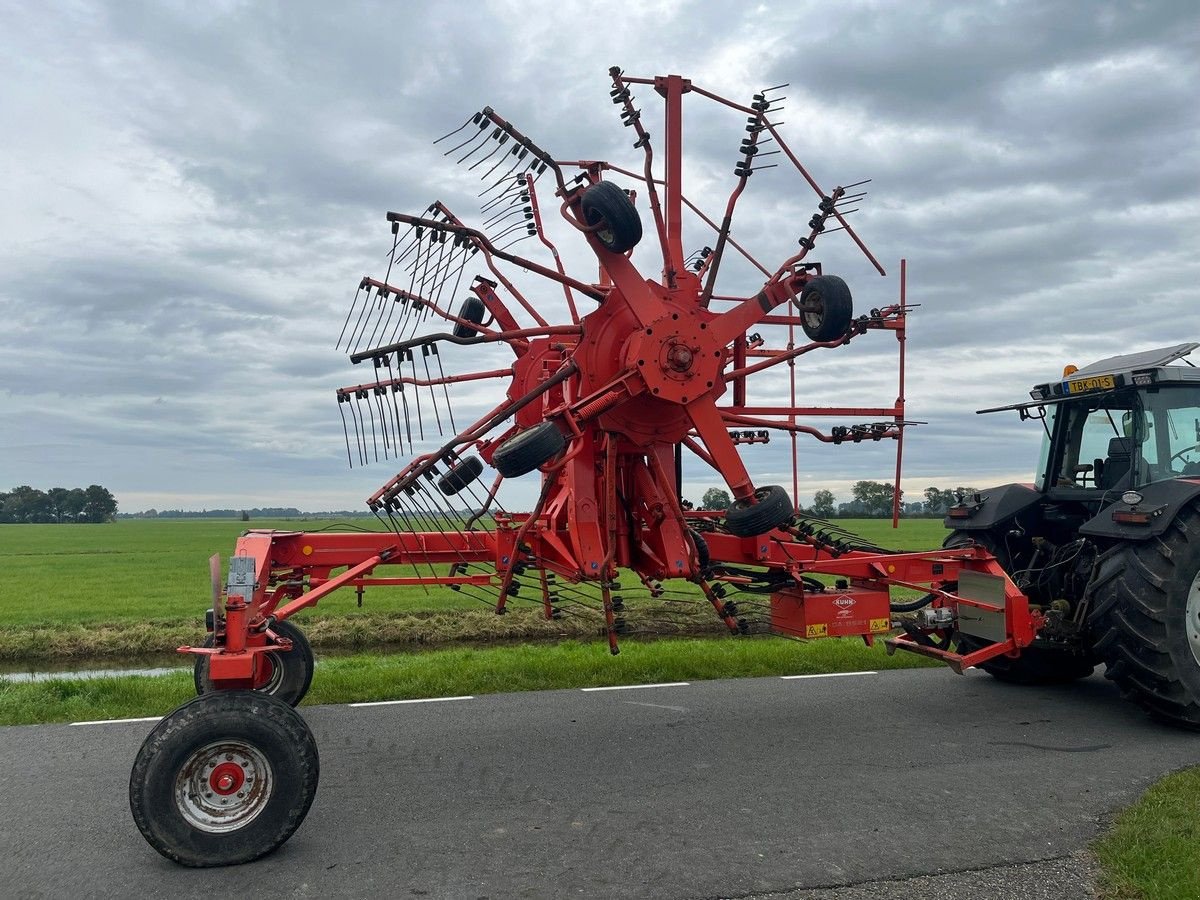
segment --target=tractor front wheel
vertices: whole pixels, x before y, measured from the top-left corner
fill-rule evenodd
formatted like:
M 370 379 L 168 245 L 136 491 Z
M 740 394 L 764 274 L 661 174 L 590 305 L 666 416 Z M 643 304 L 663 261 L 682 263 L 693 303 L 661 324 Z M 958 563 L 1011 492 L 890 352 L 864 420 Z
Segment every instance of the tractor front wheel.
M 1036 638 L 1033 644 L 1023 649 L 1018 657 L 1000 656 L 981 664 L 980 668 L 999 681 L 1012 684 L 1031 685 L 1062 684 L 1090 676 L 1094 670 L 1094 663 L 1090 654 L 1083 650 L 1061 646 Z M 961 547 L 974 541 L 995 556 L 1005 570 L 1012 572 L 1012 561 L 1002 539 L 987 532 L 973 532 L 955 531 L 942 543 L 945 548 Z M 960 633 L 956 637 L 956 651 L 963 655 L 984 648 L 989 642 L 980 638 Z
M 198 697 L 181 706 L 157 724 L 139 750 L 130 776 L 129 797 L 133 820 L 149 844 L 162 855 L 185 866 L 204 867 L 244 864 L 270 853 L 284 843 L 302 823 L 315 796 L 320 772 L 316 743 L 304 719 L 286 703 L 255 691 L 222 691 Z
M 288 620 L 282 620 L 274 623 L 271 627 L 276 634 L 291 641 L 291 650 L 274 649 L 262 654 L 262 683 L 255 686 L 255 691 L 275 697 L 292 706 L 297 706 L 310 688 L 315 664 L 313 652 L 309 643 L 302 630 Z M 209 676 L 209 655 L 197 655 L 194 667 L 194 682 L 197 694 L 202 696 L 213 692 L 217 689 Z M 214 643 L 213 635 L 209 634 L 202 646 L 212 647 Z
M 1200 510 L 1191 506 L 1181 511 L 1163 534 L 1141 542 L 1119 544 L 1101 555 L 1096 577 L 1089 591 L 1089 620 L 1096 650 L 1106 664 L 1106 676 L 1120 687 L 1124 696 L 1157 718 L 1174 725 L 1200 731 Z

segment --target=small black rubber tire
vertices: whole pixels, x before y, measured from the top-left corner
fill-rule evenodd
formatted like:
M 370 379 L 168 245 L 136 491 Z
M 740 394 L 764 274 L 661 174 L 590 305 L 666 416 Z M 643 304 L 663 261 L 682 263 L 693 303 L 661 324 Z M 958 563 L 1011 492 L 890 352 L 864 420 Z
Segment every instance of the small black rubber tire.
M 826 342 L 841 338 L 848 332 L 853 316 L 853 305 L 851 293 L 845 281 L 838 276 L 820 275 L 809 280 L 801 290 L 798 306 L 803 331 L 813 342 Z
M 276 698 L 253 691 L 219 691 L 192 699 L 161 720 L 146 738 L 138 752 L 129 779 L 129 803 L 134 822 L 149 844 L 163 856 L 189 868 L 243 864 L 267 855 L 283 844 L 302 823 L 316 794 L 319 777 L 319 758 L 316 743 L 306 722 L 292 707 Z M 209 831 L 187 820 L 175 791 L 189 761 L 199 767 L 201 754 L 226 741 L 231 748 L 250 747 L 264 759 L 269 769 L 270 792 L 255 815 L 240 827 L 222 832 Z
M 271 680 L 256 692 L 275 697 L 292 706 L 297 706 L 310 689 L 315 663 L 312 648 L 302 630 L 288 619 L 274 622 L 272 628 L 279 636 L 292 640 L 292 648 L 288 651 L 275 650 L 266 652 L 273 667 Z M 198 655 L 194 664 L 194 682 L 197 695 L 204 695 L 216 692 L 212 682 L 209 677 L 209 655 Z M 209 634 L 203 644 L 204 648 L 213 646 L 213 635 Z
M 559 428 L 552 422 L 544 422 L 515 434 L 499 446 L 493 455 L 492 464 L 505 478 L 515 478 L 533 471 L 561 452 L 566 447 L 566 440 Z
M 1192 505 L 1181 510 L 1163 534 L 1136 543 L 1124 542 L 1109 549 L 1099 556 L 1096 575 L 1089 589 L 1089 621 L 1096 651 L 1106 664 L 1106 677 L 1116 683 L 1124 696 L 1161 721 L 1193 730 L 1200 730 L 1200 663 L 1193 652 L 1188 633 L 1188 602 L 1191 591 L 1200 591 L 1200 510 Z
M 479 457 L 471 455 L 461 459 L 452 465 L 437 481 L 438 488 L 445 495 L 449 496 L 457 494 L 476 480 L 483 471 L 483 462 Z
M 1029 646 L 1023 649 L 1018 657 L 999 656 L 982 664 L 978 667 L 997 680 L 1005 683 L 1025 686 L 1063 684 L 1085 678 L 1093 674 L 1096 663 L 1088 653 L 1058 646 L 1038 638 Z M 975 542 L 994 555 L 1006 571 L 1011 571 L 1011 561 L 1002 541 L 988 532 L 955 531 L 948 536 L 942 545 L 947 549 Z M 989 642 L 984 639 L 959 632 L 955 636 L 957 652 L 964 655 L 986 647 Z
M 784 487 L 777 485 L 768 485 L 755 491 L 753 504 L 745 500 L 736 500 L 726 509 L 725 526 L 734 536 L 747 537 L 765 534 L 786 523 L 795 516 L 795 510 L 791 498 Z
M 477 325 L 482 322 L 486 312 L 486 308 L 482 300 L 475 296 L 469 296 L 463 301 L 457 314 L 458 318 L 471 322 Z M 479 334 L 478 330 L 460 322 L 455 324 L 452 333 L 455 338 L 471 338 Z
M 636 209 L 625 191 L 612 182 L 600 181 L 586 189 L 580 201 L 585 223 L 590 226 L 603 225 L 595 234 L 600 243 L 607 249 L 615 253 L 624 253 L 635 247 L 642 237 L 642 225 Z

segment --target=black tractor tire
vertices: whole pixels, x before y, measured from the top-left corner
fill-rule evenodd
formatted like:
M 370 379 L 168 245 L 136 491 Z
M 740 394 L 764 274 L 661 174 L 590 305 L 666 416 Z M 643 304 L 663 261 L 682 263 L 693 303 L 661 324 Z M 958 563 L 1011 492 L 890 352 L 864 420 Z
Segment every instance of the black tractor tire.
M 581 199 L 581 204 L 584 220 L 588 226 L 602 225 L 595 234 L 600 243 L 613 253 L 624 253 L 635 247 L 642 237 L 642 225 L 636 209 L 626 192 L 612 182 L 600 181 L 586 189 Z
M 449 496 L 457 494 L 477 479 L 483 470 L 483 461 L 476 456 L 470 455 L 454 463 L 437 481 L 438 488 L 445 495 Z
M 286 652 L 278 649 L 268 651 L 265 655 L 272 668 L 268 682 L 254 692 L 274 697 L 292 706 L 297 706 L 310 689 L 315 663 L 312 648 L 302 630 L 289 620 L 282 620 L 274 623 L 271 627 L 279 636 L 292 640 L 292 648 Z M 194 682 L 197 694 L 224 693 L 228 691 L 216 691 L 209 675 L 209 655 L 198 655 L 194 664 Z M 214 643 L 213 635 L 209 634 L 203 643 L 203 647 L 212 647 Z
M 999 656 L 978 666 L 1000 682 L 1019 685 L 1047 685 L 1068 683 L 1091 675 L 1095 667 L 1094 659 L 1090 654 L 1037 639 L 1031 645 L 1023 649 L 1018 657 Z M 1002 539 L 988 532 L 973 532 L 955 531 L 948 536 L 942 546 L 949 549 L 974 542 L 991 552 L 1006 571 L 1011 572 L 1011 561 Z M 964 655 L 988 646 L 989 641 L 959 632 L 956 636 L 956 652 Z
M 795 510 L 791 498 L 784 487 L 777 485 L 768 485 L 757 490 L 754 495 L 754 503 L 747 500 L 736 500 L 726 509 L 725 526 L 734 535 L 740 537 L 749 537 L 765 534 L 783 525 L 795 516 Z
M 144 741 L 135 759 L 129 781 L 129 803 L 134 822 L 150 845 L 165 857 L 187 867 L 233 866 L 257 859 L 279 848 L 301 825 L 316 794 L 319 777 L 319 759 L 316 743 L 303 717 L 279 699 L 254 691 L 221 691 L 192 699 L 161 720 Z
M 1118 684 L 1124 696 L 1163 722 L 1200 731 L 1200 510 L 1193 506 L 1183 509 L 1162 535 L 1137 543 L 1123 542 L 1100 555 L 1096 577 L 1089 590 L 1089 622 L 1096 651 L 1106 664 L 1106 677 Z
M 484 303 L 477 296 L 469 296 L 463 301 L 457 314 L 458 318 L 477 325 L 482 323 L 486 310 Z M 460 322 L 455 324 L 452 333 L 455 338 L 471 338 L 479 334 L 478 330 Z
M 561 452 L 566 447 L 566 440 L 559 428 L 552 422 L 544 422 L 515 434 L 499 446 L 493 455 L 492 464 L 505 478 L 515 478 L 533 471 Z
M 848 332 L 853 316 L 853 305 L 851 293 L 845 281 L 838 276 L 820 275 L 809 280 L 802 288 L 798 304 L 802 329 L 812 342 L 826 342 L 841 338 Z

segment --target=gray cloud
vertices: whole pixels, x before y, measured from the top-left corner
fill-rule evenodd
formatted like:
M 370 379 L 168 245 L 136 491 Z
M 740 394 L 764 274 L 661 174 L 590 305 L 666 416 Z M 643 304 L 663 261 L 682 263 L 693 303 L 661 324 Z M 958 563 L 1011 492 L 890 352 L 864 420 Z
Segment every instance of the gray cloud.
M 766 85 L 791 81 L 783 135 L 823 185 L 873 177 L 870 197 L 852 221 L 893 276 L 880 280 L 842 234 L 823 237 L 815 256 L 848 279 L 861 309 L 894 302 L 897 259 L 909 258 L 910 300 L 923 304 L 910 320 L 909 417 L 927 422 L 905 441 L 906 488 L 1028 477 L 1039 438 L 1036 426 L 973 410 L 1020 399 L 1031 384 L 1121 349 L 1174 343 L 1196 332 L 1194 239 L 1200 223 L 1199 19 L 1178 4 L 987 3 L 983 4 L 731 4 L 664 2 L 638 5 L 595 27 L 595 7 L 581 4 L 245 4 L 79 3 L 52 13 L 12 6 L 0 11 L 0 119 L 10 124 L 0 161 L 0 484 L 105 483 L 127 509 L 169 505 L 354 507 L 392 472 L 392 463 L 348 472 L 333 388 L 373 378 L 332 349 L 354 286 L 363 273 L 383 274 L 389 239 L 384 210 L 419 211 L 436 197 L 476 223 L 479 184 L 447 161 L 431 141 L 488 103 L 557 155 L 641 165 L 607 98 L 609 64 L 640 74 L 679 72 L 737 100 Z M 888 405 L 895 396 L 894 341 L 871 333 L 846 350 L 803 358 L 796 377 L 805 403 Z M 815 203 L 810 190 L 782 168 L 755 175 L 735 223 L 735 236 L 768 262 L 788 257 Z M 738 114 L 688 104 L 688 193 L 714 216 L 724 206 L 742 123 Z M 800 439 L 801 493 L 891 475 L 892 444 L 833 448 Z M 791 443 L 782 438 L 745 452 L 752 472 L 790 484 Z M 453 389 L 456 417 L 479 416 L 495 402 L 503 381 Z M 454 372 L 507 365 L 506 351 L 445 351 Z M 566 315 L 558 288 L 512 273 L 550 319 Z M 589 278 L 594 265 L 570 233 L 557 233 L 568 269 Z M 729 258 L 721 289 L 749 293 L 762 276 Z M 753 386 L 763 403 L 787 397 L 787 381 L 766 377 Z M 696 498 L 716 477 L 689 465 L 684 493 Z M 712 242 L 708 230 L 689 220 L 688 250 Z M 647 275 L 657 270 L 649 241 L 634 256 Z M 652 90 L 637 92 L 649 118 L 657 116 Z

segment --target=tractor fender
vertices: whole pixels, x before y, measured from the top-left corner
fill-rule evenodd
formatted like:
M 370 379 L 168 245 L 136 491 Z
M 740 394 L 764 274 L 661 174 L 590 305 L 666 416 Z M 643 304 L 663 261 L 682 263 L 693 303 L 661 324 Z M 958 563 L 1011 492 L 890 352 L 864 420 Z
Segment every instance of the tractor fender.
M 1184 508 L 1200 495 L 1200 479 L 1182 479 L 1176 478 L 1152 483 L 1136 489 L 1144 497 L 1138 508 L 1144 510 L 1159 510 L 1147 524 L 1129 524 L 1114 522 L 1112 516 L 1114 510 L 1128 510 L 1132 508 L 1119 501 L 1107 505 L 1094 517 L 1082 525 L 1079 530 L 1080 534 L 1090 537 L 1100 537 L 1125 541 L 1139 541 L 1161 535 Z
M 1030 484 L 1013 483 L 980 491 L 981 501 L 978 505 L 969 504 L 965 505 L 970 512 L 965 518 L 946 516 L 943 523 L 948 528 L 960 531 L 985 531 L 1014 518 L 1040 501 L 1043 496 Z

